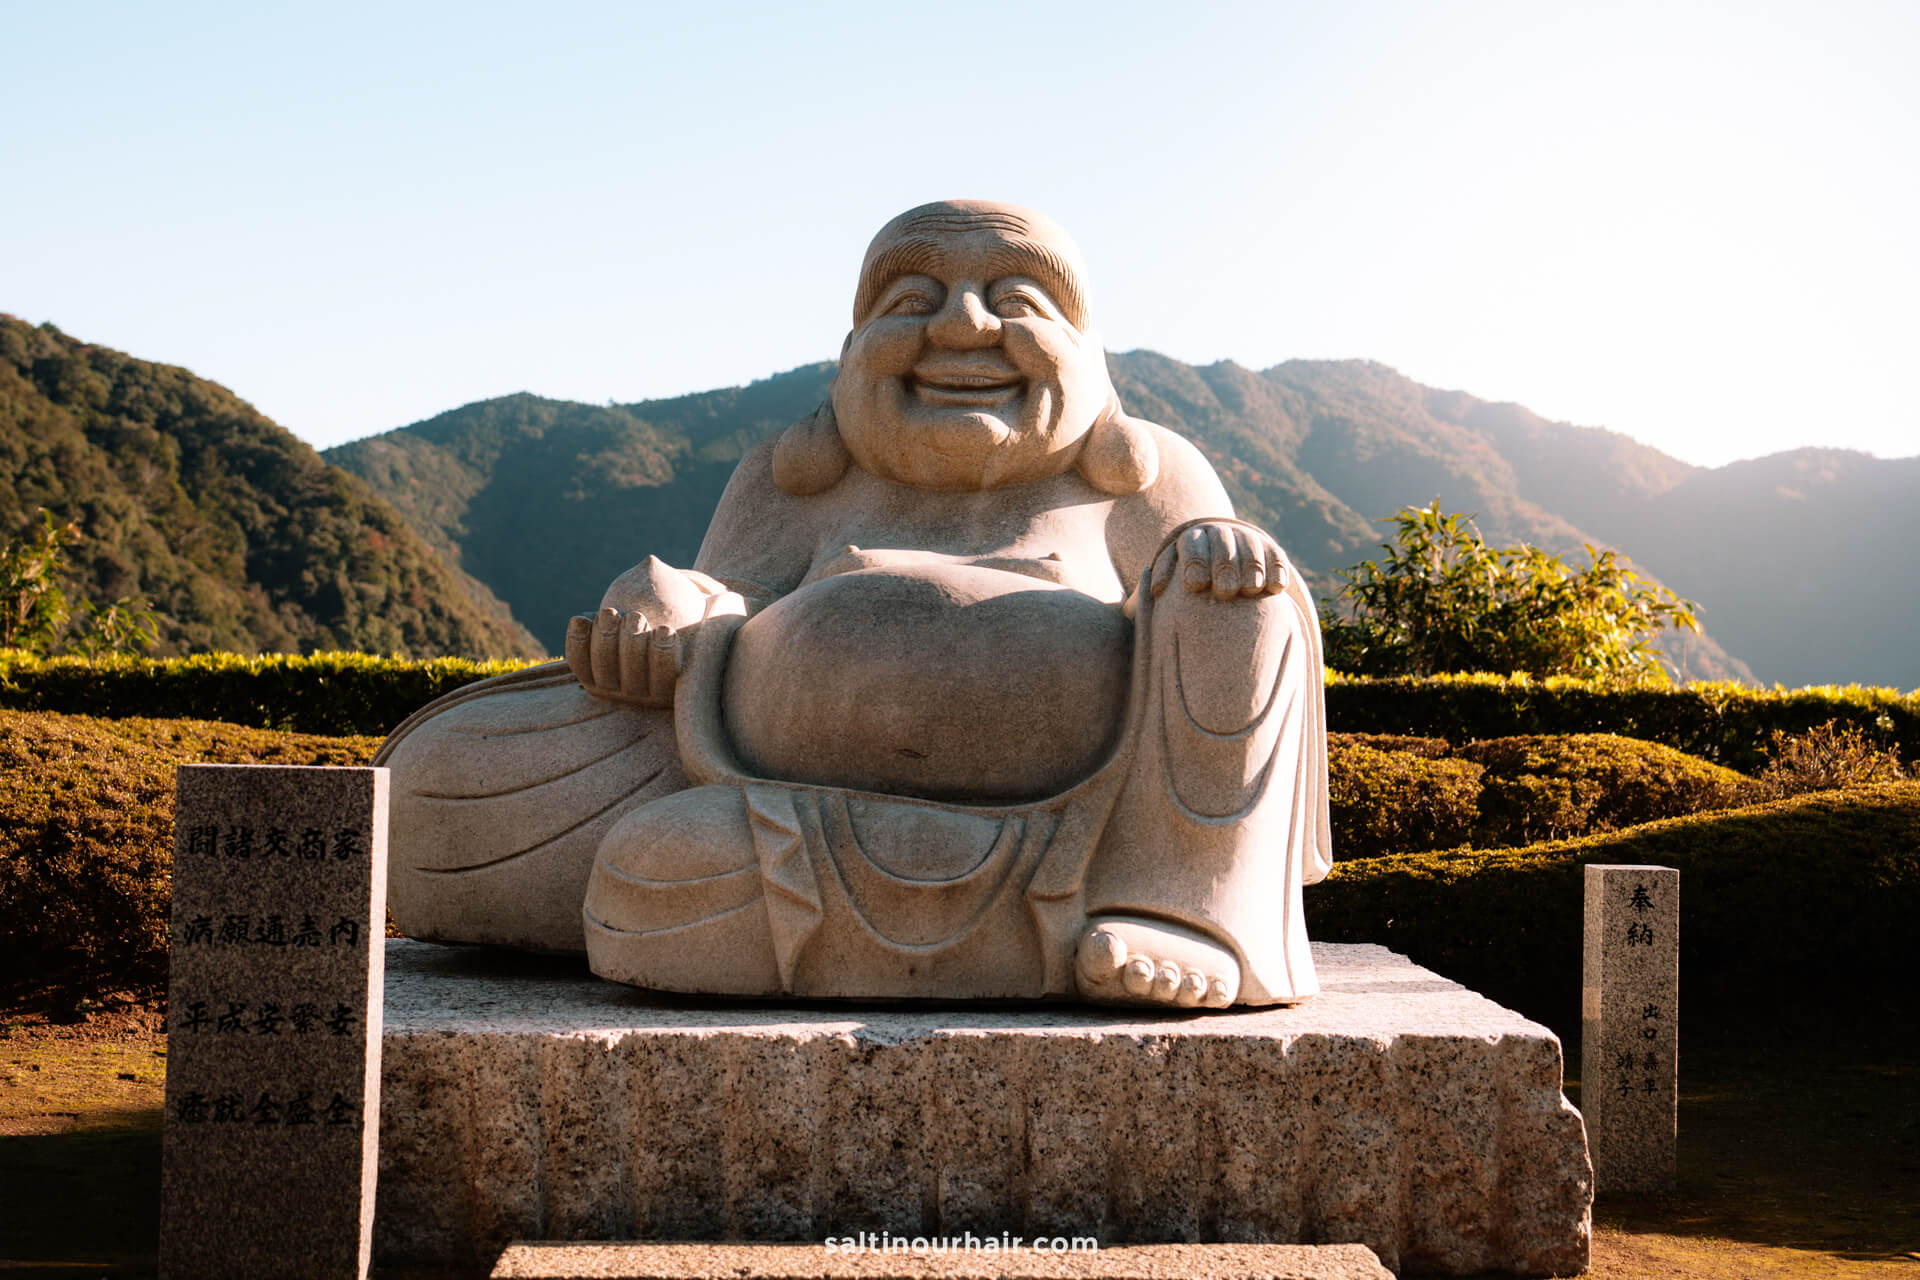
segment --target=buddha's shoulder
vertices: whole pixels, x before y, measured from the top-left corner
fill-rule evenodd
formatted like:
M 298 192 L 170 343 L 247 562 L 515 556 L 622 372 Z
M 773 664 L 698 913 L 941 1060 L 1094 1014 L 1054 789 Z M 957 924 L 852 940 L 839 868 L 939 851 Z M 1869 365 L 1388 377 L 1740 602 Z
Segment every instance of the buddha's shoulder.
M 1139 492 L 1120 503 L 1132 513 L 1151 522 L 1175 524 L 1205 516 L 1232 514 L 1231 503 L 1212 465 L 1191 440 L 1156 423 L 1135 419 L 1134 423 L 1148 434 L 1158 454 L 1153 480 Z

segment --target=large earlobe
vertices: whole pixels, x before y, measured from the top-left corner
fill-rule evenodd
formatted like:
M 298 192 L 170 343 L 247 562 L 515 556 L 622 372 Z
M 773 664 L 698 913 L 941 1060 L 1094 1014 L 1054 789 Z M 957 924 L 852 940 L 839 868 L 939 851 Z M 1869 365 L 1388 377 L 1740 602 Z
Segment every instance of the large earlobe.
M 1115 396 L 1106 411 L 1090 431 L 1076 461 L 1076 470 L 1092 487 L 1106 494 L 1121 495 L 1139 492 L 1150 486 L 1157 477 L 1160 462 L 1158 445 L 1144 424 L 1127 416 Z
M 780 489 L 795 496 L 808 496 L 829 489 L 842 478 L 852 463 L 852 458 L 839 432 L 830 395 L 813 414 L 786 429 L 775 444 L 772 460 L 772 478 Z

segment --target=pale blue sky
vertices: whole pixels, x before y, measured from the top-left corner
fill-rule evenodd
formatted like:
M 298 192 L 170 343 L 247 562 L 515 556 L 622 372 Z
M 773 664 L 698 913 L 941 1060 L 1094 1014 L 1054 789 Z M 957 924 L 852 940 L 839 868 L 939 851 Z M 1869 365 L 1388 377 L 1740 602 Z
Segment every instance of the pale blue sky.
M 1694 462 L 1717 463 L 1810 443 L 1919 454 L 1920 4 L 1440 3 L 313 5 L 61 4 L 0 0 L 0 309 L 220 381 L 320 447 L 514 390 L 593 401 L 633 400 L 739 383 L 837 352 L 864 243 L 893 212 L 944 195 L 1015 200 L 1047 211 L 1076 234 L 1088 262 L 1095 322 L 1110 346 L 1262 368 L 1292 357 L 1372 357 L 1427 383 L 1623 431 Z

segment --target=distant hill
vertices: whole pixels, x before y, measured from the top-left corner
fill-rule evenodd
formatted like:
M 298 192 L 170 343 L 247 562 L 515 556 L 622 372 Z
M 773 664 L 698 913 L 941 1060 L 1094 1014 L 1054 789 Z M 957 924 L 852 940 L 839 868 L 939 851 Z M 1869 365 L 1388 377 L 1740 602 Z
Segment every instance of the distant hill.
M 634 405 L 602 407 L 519 394 L 457 408 L 419 424 L 327 450 L 326 459 L 368 481 L 430 542 L 499 595 L 554 653 L 563 651 L 567 619 L 596 607 L 608 581 L 649 553 L 681 566 L 691 565 L 708 521 L 737 460 L 753 445 L 819 405 L 835 368 L 823 362 L 744 387 Z
M 1848 681 L 1920 687 L 1920 457 L 1886 460 L 1851 451 L 1805 448 L 1691 474 L 1664 492 L 1622 511 L 1606 535 L 1627 544 L 1660 548 L 1661 573 L 1675 590 L 1703 602 L 1717 635 L 1736 638 L 1739 651 L 1762 677 L 1791 685 Z
M 316 452 L 224 388 L 176 367 L 154 364 L 0 314 L 0 536 L 15 536 L 43 506 L 61 520 L 78 519 L 85 539 L 68 550 L 72 591 L 97 602 L 142 595 L 160 615 L 162 655 L 214 648 L 248 652 L 347 649 L 416 655 L 535 656 L 544 651 L 496 595 L 460 574 L 362 480 L 322 461 Z
M 1228 362 L 1198 367 L 1146 351 L 1111 356 L 1113 378 L 1130 410 L 1192 437 L 1215 464 L 1241 513 L 1271 528 L 1324 595 L 1335 586 L 1332 574 L 1376 553 L 1389 512 L 1438 499 L 1445 508 L 1473 513 L 1492 543 L 1528 541 L 1583 560 L 1582 543 L 1618 548 L 1645 573 L 1699 603 L 1709 638 L 1670 638 L 1669 650 L 1688 675 L 1798 684 L 1854 681 L 1920 687 L 1920 572 L 1898 549 L 1913 546 L 1920 501 L 1920 460 L 1883 461 L 1860 455 L 1803 452 L 1715 469 L 1697 468 L 1615 432 L 1547 421 L 1523 408 L 1423 386 L 1376 362 L 1295 360 L 1258 373 Z M 811 411 L 826 393 L 834 366 L 822 362 L 739 387 L 664 400 L 601 407 L 518 395 L 461 407 L 427 421 L 327 451 L 327 458 L 370 481 L 431 542 L 496 591 L 551 649 L 561 645 L 566 617 L 593 607 L 608 580 L 647 553 L 689 564 L 733 462 L 752 444 Z

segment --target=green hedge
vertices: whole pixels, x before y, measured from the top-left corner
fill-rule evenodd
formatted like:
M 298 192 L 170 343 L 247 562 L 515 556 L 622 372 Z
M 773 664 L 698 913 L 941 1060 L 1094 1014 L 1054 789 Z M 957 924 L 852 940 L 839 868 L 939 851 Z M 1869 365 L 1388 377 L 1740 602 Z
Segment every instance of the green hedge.
M 1657 742 L 1750 774 L 1761 768 L 1772 731 L 1799 733 L 1833 719 L 1896 746 L 1907 761 L 1920 760 L 1920 694 L 1857 686 L 1760 691 L 1733 684 L 1621 685 L 1562 678 L 1471 676 L 1365 679 L 1329 674 L 1326 690 L 1329 729 L 1342 734 L 1441 739 L 1454 743 L 1537 734 L 1608 733 Z M 474 680 L 523 668 L 526 663 L 456 659 L 410 660 L 341 653 L 250 658 L 218 653 L 179 659 L 43 659 L 0 649 L 0 707 L 108 716 L 189 716 L 316 733 L 383 734 L 432 698 Z M 1370 742 L 1379 749 L 1411 749 L 1402 743 Z
M 1342 740 L 1341 735 L 1328 735 L 1329 809 L 1334 857 L 1338 859 L 1376 856 L 1393 852 L 1436 849 L 1467 843 L 1477 822 L 1484 768 L 1473 761 L 1376 748 L 1363 741 Z
M 427 702 L 469 682 L 525 668 L 529 663 L 505 660 L 481 661 L 453 658 L 414 660 L 349 653 L 320 653 L 309 656 L 208 654 L 172 659 L 118 658 L 94 662 L 72 657 L 42 659 L 16 651 L 0 650 L 0 707 L 107 717 L 187 717 L 316 734 L 382 736 Z
M 1764 691 L 1728 683 L 1703 682 L 1684 685 L 1618 685 L 1564 678 L 1538 679 L 1478 675 L 1367 679 L 1330 675 L 1326 690 L 1329 729 L 1346 733 L 1380 733 L 1438 737 L 1457 743 L 1522 735 L 1608 733 L 1659 743 L 1749 774 L 1761 768 L 1772 731 L 1799 733 L 1831 720 L 1856 727 L 1878 740 L 1897 746 L 1903 759 L 1920 761 L 1920 694 L 1850 685 Z
M 290 734 L 197 720 L 114 719 L 0 711 L 0 766 L 7 783 L 0 791 L 0 996 L 49 989 L 70 999 L 121 986 L 150 994 L 164 985 L 170 891 L 175 766 L 182 762 L 365 765 L 378 745 L 378 738 Z
M 1510 846 L 1604 832 L 1758 799 L 1752 778 L 1660 744 L 1605 734 L 1573 734 L 1556 736 L 1531 735 L 1481 741 L 1463 746 L 1457 754 L 1485 768 L 1473 840 L 1480 847 Z
M 1754 779 L 1659 744 L 1601 734 L 1511 737 L 1472 743 L 1455 751 L 1440 739 L 1330 733 L 1328 747 L 1330 814 L 1336 858 L 1347 859 L 1466 846 L 1497 847 L 1615 830 L 1650 821 L 1760 800 Z
M 1578 1032 L 1584 863 L 1660 864 L 1680 869 L 1682 1006 L 1704 1016 L 1802 1003 L 1879 1005 L 1881 1018 L 1911 1017 L 1919 1011 L 1920 949 L 1913 943 L 1913 922 L 1920 917 L 1920 782 L 1906 781 L 1809 795 L 1735 810 L 1689 816 L 1609 834 L 1516 849 L 1398 855 L 1337 864 L 1326 881 L 1305 891 L 1309 934 L 1318 941 L 1380 943 L 1554 1027 L 1563 1036 Z

